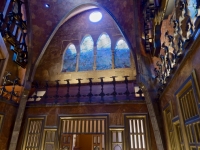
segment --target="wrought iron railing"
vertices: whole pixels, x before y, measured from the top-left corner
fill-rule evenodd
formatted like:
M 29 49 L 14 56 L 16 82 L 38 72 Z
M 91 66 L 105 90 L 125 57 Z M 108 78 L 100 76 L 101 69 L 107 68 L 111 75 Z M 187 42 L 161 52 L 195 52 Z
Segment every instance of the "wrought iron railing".
M 116 81 L 116 76 L 112 76 L 112 81 L 110 82 L 104 82 L 104 77 L 99 78 L 100 82 L 92 82 L 93 78 L 88 78 L 88 83 L 81 83 L 82 79 L 78 78 L 77 80 L 77 84 L 72 84 L 70 83 L 70 79 L 65 80 L 66 84 L 60 84 L 61 80 L 51 81 L 46 81 L 39 84 L 37 83 L 39 82 L 33 82 L 32 90 L 31 91 L 28 100 L 28 105 L 35 104 L 69 104 L 92 103 L 116 103 L 121 102 L 140 101 L 144 99 L 143 94 L 141 90 L 133 80 L 128 80 L 128 76 L 124 76 L 124 81 Z
M 3 83 L 1 87 L 0 88 L 0 99 L 3 100 L 7 100 L 5 101 L 10 100 L 8 101 L 18 103 L 19 101 L 19 99 L 21 92 L 16 90 L 16 86 L 18 86 L 18 83 L 19 79 L 17 76 L 14 80 L 10 79 L 10 77 L 11 73 L 7 72 L 6 71 L 6 75 L 3 78 Z
M 27 24 L 26 19 L 25 2 L 24 4 L 23 0 L 7 0 L 6 5 L 3 12 L 0 12 L 0 33 L 2 36 L 5 42 L 9 43 L 11 47 L 10 48 L 13 52 L 13 61 L 19 65 L 20 66 L 24 68 L 26 67 L 28 60 L 27 40 L 27 36 L 26 38 L 27 32 Z

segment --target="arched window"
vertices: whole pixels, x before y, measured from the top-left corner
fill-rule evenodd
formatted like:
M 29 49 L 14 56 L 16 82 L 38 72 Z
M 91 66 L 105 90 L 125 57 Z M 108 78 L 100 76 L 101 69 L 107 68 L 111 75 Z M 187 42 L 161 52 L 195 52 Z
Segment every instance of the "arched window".
M 111 41 L 108 35 L 109 34 L 103 33 L 99 38 L 97 42 L 97 53 L 96 66 L 96 70 L 102 70 L 111 69 L 112 67 L 112 58 L 111 45 Z
M 114 56 L 115 68 L 130 68 L 130 50 L 126 42 L 122 39 L 120 39 L 117 43 L 115 49 Z
M 93 52 L 94 43 L 92 37 L 89 35 L 88 35 L 84 37 L 80 46 L 80 52 L 79 67 L 79 71 L 84 71 L 93 70 L 94 59 L 93 58 L 94 53 Z
M 63 65 L 62 72 L 74 72 L 76 68 L 76 60 L 77 54 L 76 49 L 74 44 L 70 44 L 67 49 L 64 55 L 63 61 Z

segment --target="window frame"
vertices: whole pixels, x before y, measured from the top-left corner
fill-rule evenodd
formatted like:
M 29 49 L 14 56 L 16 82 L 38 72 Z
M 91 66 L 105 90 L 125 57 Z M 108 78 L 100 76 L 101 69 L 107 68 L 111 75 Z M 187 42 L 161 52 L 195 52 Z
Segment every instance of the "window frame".
M 114 69 L 112 68 L 113 64 L 113 60 L 111 59 L 113 59 L 113 55 L 114 55 L 112 51 L 112 39 L 110 37 L 108 33 L 104 32 L 101 34 L 100 34 L 95 44 L 96 46 L 96 52 L 93 54 L 96 55 L 96 60 L 94 60 L 96 65 L 97 66 L 95 66 L 97 71 L 108 70 Z M 101 66 L 100 64 L 99 66 L 98 59 L 99 57 L 97 56 L 102 56 L 97 54 L 99 53 L 97 52 L 102 51 L 98 49 L 98 46 L 101 39 L 103 35 L 108 36 L 108 38 L 110 41 L 110 48 L 109 46 L 110 50 L 111 58 L 110 57 L 111 64 L 110 68 L 106 69 L 98 69 L 100 65 Z
M 125 129 L 126 127 L 125 134 L 126 138 L 124 138 L 128 140 L 124 142 L 126 143 L 126 149 L 131 149 L 130 133 L 130 129 L 129 122 L 130 119 L 142 119 L 144 120 L 143 124 L 144 128 L 145 139 L 146 143 L 145 142 L 146 146 L 146 150 L 150 150 L 150 134 L 149 123 L 148 114 L 129 114 L 125 115 Z
M 62 57 L 62 61 L 60 71 L 62 73 L 84 72 L 99 71 L 117 70 L 124 69 L 128 69 L 135 68 L 134 58 L 133 58 L 131 49 L 128 43 L 124 37 L 112 38 L 111 37 L 108 32 L 102 32 L 98 37 L 97 39 L 90 34 L 86 34 L 82 37 L 80 41 L 71 41 L 67 42 L 67 45 L 63 51 Z M 110 50 L 111 56 L 110 60 L 111 64 L 112 65 L 105 69 L 97 69 L 97 66 L 101 66 L 102 65 L 98 65 L 97 61 L 98 55 L 98 51 L 101 51 L 97 49 L 99 39 L 103 36 L 101 35 L 105 35 L 108 36 L 111 43 Z M 80 70 L 81 63 L 80 61 L 82 57 L 81 58 L 82 51 L 81 47 L 86 37 L 91 37 L 91 38 L 93 42 L 92 57 L 91 57 L 93 60 L 92 64 L 92 68 L 84 70 Z M 126 67 L 118 67 L 116 68 L 115 60 L 116 54 L 115 56 L 116 47 L 118 43 L 121 40 L 123 40 L 126 44 L 128 46 L 129 54 L 129 60 L 130 66 Z M 64 60 L 66 53 L 66 52 L 70 45 L 74 45 L 76 49 L 76 66 L 74 71 L 65 71 L 63 70 L 64 66 Z M 63 44 L 62 47 L 64 47 Z M 86 65 L 88 66 L 87 63 Z
M 131 68 L 132 67 L 131 56 L 131 50 L 126 40 L 124 39 L 126 38 L 122 38 L 122 37 L 118 39 L 115 44 L 114 49 L 113 55 L 114 57 L 114 61 L 113 59 L 114 63 L 113 61 L 114 69 L 123 69 L 121 68 L 125 69 L 122 67 L 123 68 L 119 67 L 116 67 L 116 61 L 115 63 L 116 53 L 116 48 L 118 44 L 119 41 L 122 40 L 125 42 L 128 47 L 129 51 L 129 60 L 130 66 L 126 68 Z
M 78 65 L 77 63 L 78 67 L 77 72 L 89 71 L 93 71 L 94 69 L 94 60 L 95 62 L 94 55 L 95 54 L 94 47 L 95 43 L 94 39 L 91 34 L 86 34 L 81 40 L 79 44 L 80 49 L 79 53 L 76 54 L 79 55 L 78 60 Z M 80 54 L 84 53 L 84 50 L 81 48 L 83 43 L 84 42 L 86 38 L 87 38 L 90 37 L 91 38 L 93 43 L 92 56 L 93 60 L 92 64 L 92 68 L 88 69 L 88 68 L 85 70 L 81 70 L 84 68 L 80 68 L 80 64 L 82 64 L 82 62 L 80 62 L 81 58 L 82 55 Z
M 68 43 L 64 50 L 62 58 L 62 64 L 61 69 L 61 73 L 75 72 L 76 72 L 78 63 L 77 64 L 77 59 L 80 59 L 78 57 L 78 53 L 76 45 L 72 42 L 71 42 L 69 43 Z M 64 59 L 66 55 L 67 51 L 72 44 L 75 48 L 76 52 L 76 62 L 74 71 L 63 71 L 64 63 Z
M 176 98 L 177 100 L 177 104 L 180 121 L 180 124 L 182 128 L 183 140 L 185 144 L 185 149 L 189 149 L 194 148 L 192 147 L 199 148 L 200 147 L 200 143 L 196 142 L 196 137 L 194 133 L 194 125 L 200 121 L 200 110 L 199 112 L 200 104 L 200 92 L 199 88 L 196 73 L 194 69 L 191 74 L 180 87 L 175 93 Z M 188 118 L 187 119 L 184 115 L 185 112 L 183 112 L 184 107 L 180 101 L 183 96 L 187 95 L 189 90 L 191 90 L 193 91 L 194 101 L 194 107 L 196 107 L 197 111 L 197 115 L 193 116 L 191 116 Z M 188 126 L 192 127 L 191 128 L 190 132 L 193 132 L 191 135 L 193 135 L 194 142 L 189 142 L 191 139 L 191 137 L 188 137 Z M 190 99 L 186 99 L 186 101 L 192 100 Z M 190 110 L 192 110 L 187 107 L 187 109 Z M 192 108 L 191 104 L 189 107 L 191 106 Z
M 110 137 L 110 146 L 111 150 L 113 150 L 113 144 L 122 144 L 122 149 L 125 150 L 126 150 L 125 137 L 125 129 L 123 127 L 119 126 L 114 126 L 116 127 L 110 127 L 109 129 L 110 133 L 109 131 Z M 118 135 L 118 132 L 121 132 L 122 136 L 122 142 L 118 142 L 120 141 L 113 142 L 113 132 L 116 132 Z

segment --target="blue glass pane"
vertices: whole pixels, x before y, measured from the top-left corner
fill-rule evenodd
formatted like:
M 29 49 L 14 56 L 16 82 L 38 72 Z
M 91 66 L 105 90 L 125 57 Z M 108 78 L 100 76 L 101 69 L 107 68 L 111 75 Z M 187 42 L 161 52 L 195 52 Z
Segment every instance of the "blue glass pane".
M 94 43 L 92 37 L 90 36 L 86 36 L 83 40 L 81 44 L 80 58 L 79 61 L 79 71 L 84 71 L 93 70 L 93 64 L 94 62 L 93 55 L 94 57 L 93 48 Z
M 115 68 L 130 68 L 130 52 L 129 48 L 127 44 L 124 40 L 119 40 L 116 45 L 115 50 L 114 56 L 115 58 L 114 57 L 115 64 Z
M 63 65 L 62 72 L 74 72 L 76 68 L 76 58 L 77 54 L 76 53 L 76 49 L 74 45 L 72 44 L 71 44 L 66 51 L 64 56 L 64 60 Z
M 187 7 L 189 15 L 190 15 L 191 19 L 194 19 L 198 12 L 197 8 L 196 10 L 197 6 L 197 0 L 189 0 L 187 3 Z M 198 1 L 199 1 L 200 0 L 198 0 Z
M 112 58 L 111 45 L 111 41 L 108 35 L 106 34 L 102 34 L 99 38 L 97 42 L 97 53 L 96 66 L 96 70 L 102 70 L 111 69 L 112 67 Z

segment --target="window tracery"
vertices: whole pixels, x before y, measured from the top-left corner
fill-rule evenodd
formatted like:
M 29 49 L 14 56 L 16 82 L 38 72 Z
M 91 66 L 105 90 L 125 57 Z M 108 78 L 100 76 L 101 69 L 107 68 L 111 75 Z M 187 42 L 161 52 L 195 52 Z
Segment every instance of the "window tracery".
M 74 44 L 72 43 L 69 44 L 66 51 L 65 52 L 63 57 L 63 61 L 62 72 L 69 72 L 82 71 L 101 70 L 105 70 L 117 68 L 130 68 L 131 64 L 130 57 L 130 50 L 125 40 L 121 38 L 117 41 L 115 48 L 111 48 L 111 42 L 113 42 L 107 33 L 102 33 L 99 37 L 97 41 L 94 42 L 94 41 L 91 35 L 87 35 L 83 38 L 81 43 L 80 46 L 80 53 L 76 48 Z
M 114 60 L 115 64 L 115 68 L 129 68 L 130 66 L 130 51 L 128 46 L 126 42 L 122 39 L 120 39 L 117 43 L 115 49 L 114 56 L 115 56 Z
M 98 70 L 102 70 L 111 69 L 112 67 L 112 58 L 111 45 L 111 41 L 109 36 L 107 35 L 109 34 L 103 33 L 99 38 L 97 42 L 97 53 L 96 68 Z
M 71 72 L 75 71 L 76 67 L 76 61 L 77 55 L 76 48 L 74 44 L 70 44 L 67 49 L 64 55 L 63 61 L 63 65 L 62 72 Z
M 91 36 L 89 35 L 88 35 L 84 37 L 80 46 L 80 51 L 79 66 L 79 71 L 86 71 L 93 70 L 93 66 L 94 60 L 93 56 L 94 54 L 93 50 L 94 46 L 94 42 Z

